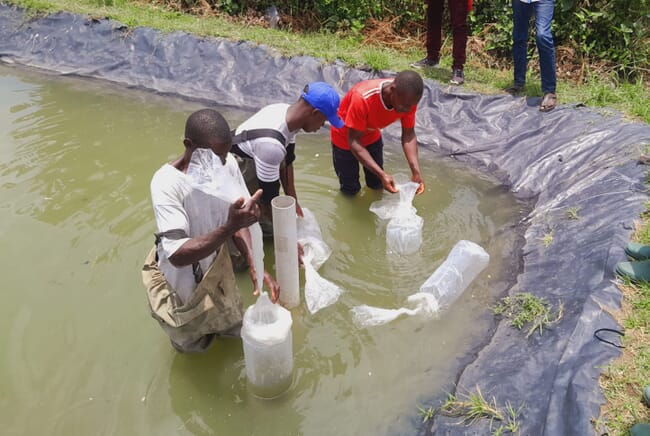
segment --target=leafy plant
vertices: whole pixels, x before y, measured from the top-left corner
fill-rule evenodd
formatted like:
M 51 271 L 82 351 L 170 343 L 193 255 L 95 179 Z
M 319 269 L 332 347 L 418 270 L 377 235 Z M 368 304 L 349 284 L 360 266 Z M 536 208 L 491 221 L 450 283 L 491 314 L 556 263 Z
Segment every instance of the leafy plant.
M 578 213 L 579 211 L 579 207 L 571 207 L 567 209 L 566 215 L 568 219 L 573 220 L 578 220 L 581 218 L 580 217 Z
M 469 393 L 460 398 L 450 393 L 447 399 L 441 407 L 441 413 L 448 416 L 459 417 L 463 417 L 466 422 L 472 423 L 479 419 L 490 419 L 490 427 L 493 435 L 501 435 L 505 430 L 515 434 L 519 431 L 518 416 L 523 406 L 516 409 L 508 402 L 506 402 L 505 409 L 505 413 L 498 406 L 494 397 L 490 401 L 486 400 L 478 386 L 475 393 Z M 495 421 L 501 422 L 495 429 Z
M 554 232 L 552 229 L 547 233 L 541 238 L 540 238 L 544 246 L 545 247 L 546 247 L 550 246 L 553 241 L 554 237 Z
M 418 412 L 421 417 L 422 415 L 422 423 L 426 423 L 427 422 L 434 416 L 435 412 L 434 408 L 432 407 L 424 408 L 418 405 Z
M 513 295 L 504 297 L 500 301 L 493 309 L 494 314 L 503 316 L 511 320 L 511 325 L 520 330 L 528 325 L 527 338 L 538 329 L 540 336 L 544 329 L 560 321 L 563 315 L 563 304 L 559 303 L 557 311 L 553 311 L 551 305 L 543 298 L 537 297 L 527 291 Z

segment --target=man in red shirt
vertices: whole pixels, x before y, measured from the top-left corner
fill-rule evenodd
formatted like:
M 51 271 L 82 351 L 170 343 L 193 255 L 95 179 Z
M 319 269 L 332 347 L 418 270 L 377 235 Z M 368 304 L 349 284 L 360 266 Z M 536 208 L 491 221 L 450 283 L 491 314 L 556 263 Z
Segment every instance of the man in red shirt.
M 374 189 L 383 188 L 392 193 L 397 192 L 393 177 L 383 170 L 383 145 L 381 129 L 400 119 L 402 128 L 401 143 L 412 174 L 412 181 L 419 183 L 418 194 L 424 191 L 424 183 L 420 173 L 416 135 L 414 130 L 416 109 L 423 92 L 423 81 L 419 74 L 413 71 L 407 70 L 401 72 L 393 79 L 372 79 L 358 83 L 352 87 L 342 100 L 338 110 L 338 115 L 344 122 L 344 126 L 340 128 L 331 127 L 330 131 L 332 144 L 334 168 L 339 179 L 340 189 L 344 194 L 355 195 L 361 188 L 359 177 L 359 162 L 363 167 L 367 187 Z

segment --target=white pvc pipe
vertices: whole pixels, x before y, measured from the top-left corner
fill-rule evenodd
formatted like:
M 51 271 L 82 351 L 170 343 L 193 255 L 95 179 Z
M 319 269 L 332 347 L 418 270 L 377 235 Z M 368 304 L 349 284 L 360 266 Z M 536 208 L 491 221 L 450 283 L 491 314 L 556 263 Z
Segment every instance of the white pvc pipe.
M 278 196 L 271 201 L 273 222 L 275 262 L 276 279 L 280 287 L 280 303 L 285 307 L 289 309 L 296 307 L 300 304 L 299 267 L 297 245 L 297 226 L 295 200 L 292 196 Z

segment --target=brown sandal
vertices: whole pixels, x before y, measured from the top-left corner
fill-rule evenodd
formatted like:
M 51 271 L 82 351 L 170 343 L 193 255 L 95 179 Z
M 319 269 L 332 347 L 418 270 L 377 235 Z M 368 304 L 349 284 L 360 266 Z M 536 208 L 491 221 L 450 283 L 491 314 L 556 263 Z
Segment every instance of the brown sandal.
M 542 112 L 548 112 L 552 110 L 556 107 L 557 103 L 557 97 L 555 93 L 545 93 L 541 102 L 539 110 Z

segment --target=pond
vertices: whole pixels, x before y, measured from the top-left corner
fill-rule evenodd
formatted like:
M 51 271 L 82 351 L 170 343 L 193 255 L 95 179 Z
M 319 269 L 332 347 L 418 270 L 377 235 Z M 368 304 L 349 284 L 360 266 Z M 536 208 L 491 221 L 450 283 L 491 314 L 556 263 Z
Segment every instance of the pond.
M 332 164 L 328 132 L 297 136 L 296 185 L 301 205 L 313 211 L 333 254 L 318 272 L 346 291 L 336 304 L 311 316 L 304 304 L 293 310 L 294 381 L 288 392 L 273 400 L 258 400 L 247 389 L 241 339 L 217 340 L 206 354 L 186 356 L 176 353 L 149 313 L 140 277 L 141 263 L 152 244 L 155 228 L 148 187 L 154 171 L 180 154 L 185 117 L 205 104 L 79 78 L 57 76 L 22 68 L 0 66 L 0 239 L 4 284 L 0 318 L 0 346 L 4 351 L 0 367 L 0 417 L 6 434 L 86 435 L 91 434 L 343 435 L 362 434 L 411 434 L 421 427 L 417 406 L 451 389 L 461 367 L 471 360 L 495 324 L 490 307 L 509 285 L 519 265 L 517 225 L 526 207 L 492 179 L 421 147 L 420 158 L 427 189 L 413 203 L 424 222 L 422 247 L 416 255 L 387 256 L 384 230 L 369 210 L 369 205 L 387 194 L 365 189 L 353 199 L 340 195 Z M 435 320 L 404 316 L 384 326 L 361 328 L 354 324 L 350 309 L 360 304 L 399 309 L 442 261 L 460 238 L 481 244 L 491 256 L 490 265 L 451 308 Z M 386 141 L 385 166 L 392 174 L 409 171 L 400 146 Z M 237 277 L 246 307 L 254 302 L 247 273 Z M 220 108 L 233 128 L 251 114 L 229 108 Z M 266 240 L 266 268 L 273 271 L 273 246 Z

